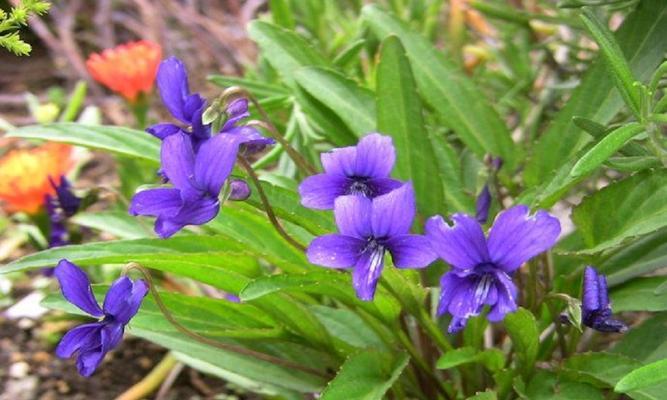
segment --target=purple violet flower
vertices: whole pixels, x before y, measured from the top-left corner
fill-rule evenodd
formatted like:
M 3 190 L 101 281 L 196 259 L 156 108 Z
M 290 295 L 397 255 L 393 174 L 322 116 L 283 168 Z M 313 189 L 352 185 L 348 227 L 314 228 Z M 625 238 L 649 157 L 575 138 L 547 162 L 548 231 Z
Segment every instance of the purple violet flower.
M 59 185 L 56 185 L 53 179 L 49 176 L 49 181 L 56 192 L 55 196 L 49 195 L 45 195 L 45 206 L 49 222 L 49 228 L 48 247 L 51 248 L 64 246 L 69 244 L 69 234 L 66 224 L 67 218 L 73 216 L 78 210 L 81 203 L 81 199 L 74 195 L 71 190 L 71 186 L 65 177 L 61 176 Z M 54 268 L 42 268 L 42 274 L 50 278 L 53 274 Z
M 307 178 L 299 185 L 302 206 L 319 210 L 332 209 L 336 198 L 345 195 L 361 195 L 368 198 L 373 198 L 388 193 L 402 185 L 400 181 L 390 178 L 390 174 L 395 162 L 395 151 L 391 137 L 381 135 L 377 133 L 372 133 L 362 138 L 356 146 L 339 148 L 327 153 L 323 153 L 321 157 L 324 173 L 311 176 Z
M 492 200 L 488 185 L 484 185 L 483 189 L 478 196 L 476 202 L 476 213 L 475 217 L 477 221 L 481 224 L 485 224 L 488 220 L 489 211 Z
M 600 332 L 616 332 L 621 333 L 627 331 L 627 325 L 621 321 L 617 320 L 611 318 L 612 312 L 608 294 L 608 290 L 606 277 L 598 272 L 593 266 L 587 266 L 584 271 L 582 305 L 582 324 Z
M 518 205 L 500 213 L 486 238 L 479 222 L 473 217 L 463 214 L 454 214 L 451 218 L 454 224 L 449 226 L 441 216 L 431 217 L 426 224 L 426 235 L 430 240 L 434 250 L 441 258 L 451 265 L 451 269 L 441 277 L 441 291 L 438 308 L 438 316 L 449 313 L 453 316 L 448 331 L 453 334 L 463 329 L 468 319 L 481 313 L 486 304 L 491 308 L 487 318 L 492 322 L 498 322 L 504 319 L 505 314 L 516 311 L 517 288 L 512 280 L 513 273 L 525 262 L 554 245 L 560 233 L 560 225 L 557 219 L 543 210 L 531 215 L 528 206 Z
M 162 123 L 154 125 L 146 129 L 147 132 L 162 140 L 172 135 L 179 133 L 188 134 L 193 143 L 194 150 L 198 150 L 200 143 L 211 136 L 210 125 L 203 125 L 202 116 L 207 106 L 206 101 L 200 94 L 190 92 L 187 73 L 184 63 L 176 57 L 169 57 L 161 62 L 157 75 L 157 85 L 164 105 L 175 118 L 187 126 L 191 127 L 190 131 L 172 123 Z
M 192 143 L 186 134 L 180 132 L 164 139 L 161 149 L 161 167 L 164 174 L 173 186 L 173 188 L 158 188 L 145 190 L 135 194 L 131 202 L 129 212 L 133 215 L 156 216 L 155 231 L 162 238 L 168 238 L 187 225 L 201 225 L 211 220 L 218 214 L 220 205 L 218 197 L 225 181 L 233 169 L 240 141 L 231 135 L 217 135 L 202 142 L 199 151 L 195 154 Z
M 66 300 L 91 316 L 98 319 L 98 321 L 77 326 L 65 334 L 56 349 L 56 355 L 61 358 L 68 358 L 77 353 L 77 369 L 82 376 L 89 377 L 94 373 L 106 354 L 117 346 L 122 339 L 125 327 L 136 313 L 148 291 L 148 285 L 141 279 L 134 281 L 125 276 L 118 279 L 110 286 L 101 309 L 93 294 L 91 284 L 86 274 L 79 267 L 63 258 L 55 269 L 55 275 L 60 283 L 62 293 Z
M 415 216 L 415 200 L 412 184 L 408 182 L 396 190 L 372 199 L 357 195 L 343 196 L 335 200 L 334 215 L 340 233 L 321 236 L 314 239 L 306 251 L 309 261 L 315 264 L 332 268 L 353 268 L 353 285 L 359 299 L 366 301 L 373 299 L 378 281 L 383 269 L 385 251 L 389 252 L 397 268 L 422 268 L 427 266 L 437 258 L 427 239 L 423 235 L 408 234 Z

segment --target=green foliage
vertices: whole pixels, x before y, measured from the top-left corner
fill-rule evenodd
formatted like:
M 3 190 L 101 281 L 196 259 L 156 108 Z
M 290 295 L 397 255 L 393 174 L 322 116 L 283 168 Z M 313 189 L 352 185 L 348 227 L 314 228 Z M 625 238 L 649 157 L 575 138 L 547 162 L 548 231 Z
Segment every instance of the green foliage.
M 29 16 L 32 15 L 42 15 L 47 13 L 51 5 L 48 1 L 38 0 L 20 0 L 18 4 L 12 7 L 8 12 L 0 9 L 0 47 L 4 48 L 18 56 L 22 56 L 29 55 L 32 49 L 30 45 L 21 39 L 20 34 L 16 30 L 27 25 Z
M 188 227 L 170 239 L 156 239 L 150 219 L 129 216 L 124 203 L 78 213 L 69 223 L 116 239 L 70 245 L 29 254 L 4 266 L 1 274 L 51 267 L 64 257 L 93 271 L 135 262 L 150 270 L 171 314 L 190 330 L 217 341 L 266 354 L 316 371 L 288 368 L 244 354 L 197 342 L 172 326 L 149 295 L 127 331 L 172 350 L 179 361 L 268 397 L 295 399 L 318 393 L 322 399 L 602 399 L 613 391 L 641 400 L 664 398 L 667 319 L 667 306 L 667 192 L 666 92 L 667 2 L 656 0 L 623 3 L 617 14 L 623 21 L 613 34 L 609 28 L 610 8 L 583 8 L 602 2 L 571 0 L 562 9 L 542 1 L 540 14 L 497 1 L 473 1 L 462 11 L 443 0 L 387 0 L 368 4 L 362 1 L 270 0 L 267 13 L 248 25 L 248 35 L 258 46 L 258 61 L 243 77 L 212 75 L 207 79 L 221 90 L 238 85 L 258 102 L 250 105 L 251 118 L 268 121 L 285 140 L 252 160 L 259 182 L 245 202 L 226 201 L 227 188 L 223 191 L 220 214 L 204 226 Z M 462 212 L 474 215 L 476 196 L 487 186 L 492 197 L 487 228 L 501 210 L 517 204 L 553 209 L 567 233 L 553 253 L 543 254 L 510 275 L 519 288 L 516 299 L 521 307 L 497 324 L 484 319 L 488 306 L 470 321 L 461 335 L 446 334 L 447 317 L 437 317 L 438 279 L 449 267 L 440 261 L 421 271 L 396 268 L 387 256 L 374 301 L 361 301 L 355 296 L 350 272 L 313 267 L 303 249 L 316 237 L 338 231 L 332 212 L 303 208 L 297 187 L 306 176 L 320 172 L 320 154 L 333 148 L 354 145 L 362 136 L 375 131 L 391 137 L 397 154 L 393 178 L 412 181 L 418 201 L 413 232 L 422 232 L 425 218 Z M 140 184 L 159 184 L 160 141 L 139 129 L 75 122 L 85 101 L 86 85 L 78 84 L 67 102 L 54 100 L 55 110 L 41 108 L 42 124 L 9 129 L 7 137 L 64 142 L 116 155 L 122 194 L 129 197 Z M 608 276 L 612 311 L 633 328 L 625 336 L 588 332 L 581 304 L 581 270 L 590 263 Z M 50 308 L 78 312 L 55 294 L 45 301 Z M 252 183 L 251 176 L 239 168 L 232 175 Z M 290 146 L 306 160 L 296 162 L 286 151 Z M 238 295 L 240 304 L 216 298 L 226 294 Z M 561 324 L 560 314 L 566 314 L 575 326 Z M 476 66 L 464 63 L 470 55 L 478 57 Z M 43 105 L 31 99 L 35 116 Z M 188 294 L 167 293 L 175 285 Z M 496 157 L 502 158 L 502 169 L 493 164 Z M 207 117 L 221 116 L 216 107 Z

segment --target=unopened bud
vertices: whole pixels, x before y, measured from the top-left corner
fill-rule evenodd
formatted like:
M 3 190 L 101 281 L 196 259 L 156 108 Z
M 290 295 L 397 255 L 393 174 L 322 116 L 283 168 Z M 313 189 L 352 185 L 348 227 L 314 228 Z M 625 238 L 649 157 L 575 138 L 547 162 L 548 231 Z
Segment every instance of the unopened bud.
M 251 191 L 250 187 L 244 180 L 238 179 L 231 180 L 229 185 L 230 189 L 230 193 L 228 199 L 234 201 L 243 201 L 250 197 Z

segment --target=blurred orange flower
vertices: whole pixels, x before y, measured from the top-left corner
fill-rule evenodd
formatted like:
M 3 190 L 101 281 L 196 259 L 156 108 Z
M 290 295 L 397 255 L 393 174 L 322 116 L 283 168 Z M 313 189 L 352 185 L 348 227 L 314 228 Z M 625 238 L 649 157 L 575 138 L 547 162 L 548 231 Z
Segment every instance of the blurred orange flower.
M 38 212 L 43 205 L 47 194 L 54 194 L 54 189 L 49 181 L 49 176 L 53 179 L 55 184 L 59 184 L 61 176 L 66 174 L 74 164 L 71 158 L 71 146 L 57 143 L 48 143 L 35 148 L 14 150 L 8 153 L 0 159 L 0 205 L 8 212 L 24 212 L 32 214 Z
M 105 50 L 100 53 L 94 53 L 90 55 L 86 63 L 87 69 L 93 78 L 113 91 L 118 93 L 131 102 L 135 102 L 140 93 L 150 93 L 152 89 L 156 75 L 158 66 L 162 57 L 162 49 L 158 44 L 144 40 L 119 45 L 114 48 Z

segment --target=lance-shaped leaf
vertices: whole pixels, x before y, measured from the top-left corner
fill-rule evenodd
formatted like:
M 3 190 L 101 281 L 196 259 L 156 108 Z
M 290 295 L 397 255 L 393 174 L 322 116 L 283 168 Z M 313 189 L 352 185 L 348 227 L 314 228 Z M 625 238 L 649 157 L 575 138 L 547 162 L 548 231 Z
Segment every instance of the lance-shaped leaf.
M 628 107 L 633 111 L 636 117 L 640 118 L 640 94 L 637 87 L 633 86 L 636 80 L 633 76 L 631 69 L 612 33 L 597 17 L 592 9 L 588 8 L 584 8 L 581 17 L 585 25 L 598 44 L 609 73 L 612 77 L 616 86 Z
M 382 39 L 395 34 L 404 46 L 413 71 L 417 86 L 422 97 L 435 111 L 441 115 L 445 122 L 478 157 L 488 154 L 502 157 L 510 168 L 515 162 L 514 147 L 507 127 L 480 90 L 459 68 L 440 54 L 427 39 L 416 32 L 410 30 L 408 26 L 376 5 L 367 5 L 362 12 L 364 19 L 376 36 Z
M 663 170 L 653 171 L 647 170 L 610 185 L 583 200 L 573 211 L 572 218 L 581 233 L 588 248 L 580 253 L 587 254 L 593 254 L 613 248 L 631 240 L 658 230 L 667 226 L 667 171 Z
M 533 153 L 524 173 L 524 180 L 531 186 L 537 185 L 552 177 L 555 171 L 589 141 L 590 137 L 572 121 L 575 116 L 586 118 L 603 125 L 607 125 L 623 107 L 624 103 L 614 84 L 613 80 L 605 71 L 604 60 L 599 59 L 589 68 L 565 105 L 558 113 L 534 147 Z M 667 35 L 667 2 L 660 0 L 646 0 L 639 3 L 633 12 L 629 14 L 614 36 L 636 78 L 642 81 L 647 80 L 662 61 L 667 48 L 667 43 L 664 39 Z
M 18 128 L 7 133 L 6 137 L 17 137 L 31 139 L 39 139 L 57 142 L 61 142 L 96 149 L 104 150 L 117 154 L 159 163 L 159 157 L 160 141 L 143 131 L 123 127 L 96 125 L 87 125 L 63 122 L 43 125 L 34 125 Z
M 248 29 L 249 36 L 257 43 L 268 62 L 280 73 L 287 84 L 294 85 L 294 74 L 300 67 L 307 66 L 327 66 L 328 63 L 324 57 L 302 37 L 296 33 L 266 22 L 260 21 L 254 21 L 249 24 Z
M 394 173 L 397 178 L 405 180 L 412 179 L 417 199 L 418 209 L 425 215 L 433 215 L 443 211 L 444 202 L 442 178 L 432 170 L 438 163 L 427 132 L 424 127 L 421 102 L 417 94 L 411 68 L 403 47 L 397 37 L 391 35 L 383 42 L 380 62 L 378 66 L 376 87 L 377 113 L 377 121 L 378 129 L 381 133 L 390 135 L 393 139 L 397 154 Z
M 571 170 L 570 175 L 573 178 L 584 176 L 592 172 L 634 137 L 644 131 L 644 127 L 638 123 L 631 123 L 613 130 L 581 157 Z
M 369 90 L 359 87 L 355 82 L 332 70 L 314 67 L 298 69 L 295 74 L 296 82 L 311 96 L 326 106 L 338 116 L 355 135 L 362 136 L 367 133 L 375 131 L 376 127 L 376 117 L 375 102 L 372 94 Z
M 614 388 L 615 392 L 625 393 L 652 386 L 657 384 L 663 381 L 667 381 L 667 359 L 663 359 L 636 369 L 626 375 L 618 382 Z

